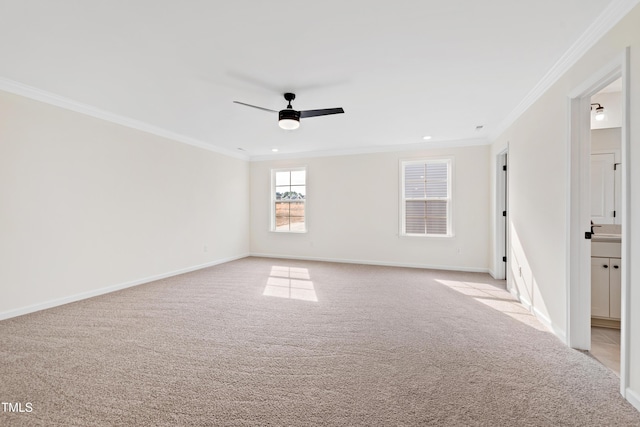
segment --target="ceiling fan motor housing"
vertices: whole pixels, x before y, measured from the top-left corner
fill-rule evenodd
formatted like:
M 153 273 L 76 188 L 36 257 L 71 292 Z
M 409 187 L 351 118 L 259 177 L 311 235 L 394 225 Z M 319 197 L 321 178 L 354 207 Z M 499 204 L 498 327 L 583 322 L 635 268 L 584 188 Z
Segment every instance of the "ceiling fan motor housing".
M 279 120 L 292 120 L 299 121 L 300 119 L 300 112 L 292 109 L 286 109 L 279 111 Z

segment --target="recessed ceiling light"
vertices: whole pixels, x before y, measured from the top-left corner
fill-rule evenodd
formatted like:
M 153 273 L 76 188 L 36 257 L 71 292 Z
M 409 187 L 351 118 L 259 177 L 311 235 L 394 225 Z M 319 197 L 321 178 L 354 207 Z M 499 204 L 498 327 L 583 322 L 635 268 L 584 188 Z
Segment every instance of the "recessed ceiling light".
M 428 135 L 427 136 L 423 136 L 423 140 L 429 140 L 433 137 Z
M 270 151 L 274 152 L 278 152 L 279 150 L 276 148 L 274 148 Z

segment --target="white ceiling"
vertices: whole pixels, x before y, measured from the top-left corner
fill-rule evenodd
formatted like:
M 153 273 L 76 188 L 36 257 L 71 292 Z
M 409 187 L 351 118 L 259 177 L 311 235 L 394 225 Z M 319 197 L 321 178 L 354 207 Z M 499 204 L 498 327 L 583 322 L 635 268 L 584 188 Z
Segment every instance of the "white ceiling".
M 350 152 L 411 145 L 418 147 L 441 141 L 484 142 L 613 0 L 475 0 L 327 0 L 314 2 L 271 0 L 206 1 L 130 0 L 91 1 L 69 0 L 0 0 L 0 77 L 14 81 L 175 133 L 191 140 L 234 151 L 241 147 L 252 158 L 327 151 Z M 278 110 L 286 105 L 281 93 L 295 91 L 294 109 L 345 108 L 343 115 L 303 119 L 300 130 L 283 131 L 272 114 L 231 103 L 236 100 Z M 432 142 L 422 141 L 423 135 L 432 135 Z

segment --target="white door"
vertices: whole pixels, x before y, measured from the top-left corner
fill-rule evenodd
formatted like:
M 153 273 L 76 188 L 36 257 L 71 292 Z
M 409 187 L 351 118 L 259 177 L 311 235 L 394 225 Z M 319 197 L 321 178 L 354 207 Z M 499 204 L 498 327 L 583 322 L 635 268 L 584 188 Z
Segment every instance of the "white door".
M 602 154 L 591 154 L 591 215 L 592 221 L 596 224 L 615 224 L 615 219 L 614 215 L 615 207 L 615 173 L 614 169 L 615 165 L 615 156 L 612 152 Z

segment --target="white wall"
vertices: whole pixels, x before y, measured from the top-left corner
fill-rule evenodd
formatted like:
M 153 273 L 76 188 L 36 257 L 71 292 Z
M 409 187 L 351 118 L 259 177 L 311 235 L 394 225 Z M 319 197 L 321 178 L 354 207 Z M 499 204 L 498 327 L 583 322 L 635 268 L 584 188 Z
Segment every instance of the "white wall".
M 259 255 L 360 262 L 366 263 L 488 271 L 489 261 L 488 247 L 489 179 L 489 146 L 474 147 L 308 158 L 288 160 L 251 162 L 251 253 Z M 399 237 L 399 160 L 449 155 L 454 156 L 453 202 L 454 238 Z M 270 198 L 270 169 L 275 168 L 292 167 L 306 166 L 308 178 L 307 211 L 308 232 L 303 235 L 269 232 Z
M 621 150 L 621 127 L 616 127 L 618 128 L 595 129 L 591 131 L 591 147 L 592 151 L 596 151 L 611 150 L 609 151 Z
M 491 158 L 495 165 L 495 155 L 509 145 L 509 186 L 512 259 L 510 266 L 511 281 L 515 284 L 519 293 L 529 300 L 538 316 L 549 324 L 562 339 L 567 330 L 567 294 L 568 202 L 568 164 L 569 94 L 601 69 L 623 54 L 625 47 L 630 46 L 631 52 L 630 76 L 631 98 L 630 113 L 631 165 L 640 165 L 640 24 L 640 5 L 634 9 L 591 49 L 508 129 L 493 143 Z M 631 277 L 631 316 L 630 381 L 627 396 L 640 410 L 640 309 L 640 256 L 640 169 L 631 166 L 630 174 L 631 198 L 630 202 L 631 216 L 631 258 L 627 262 Z
M 249 201 L 249 163 L 11 94 L 0 92 L 0 318 L 8 317 L 185 269 L 243 256 L 249 252 L 249 213 L 246 208 Z

